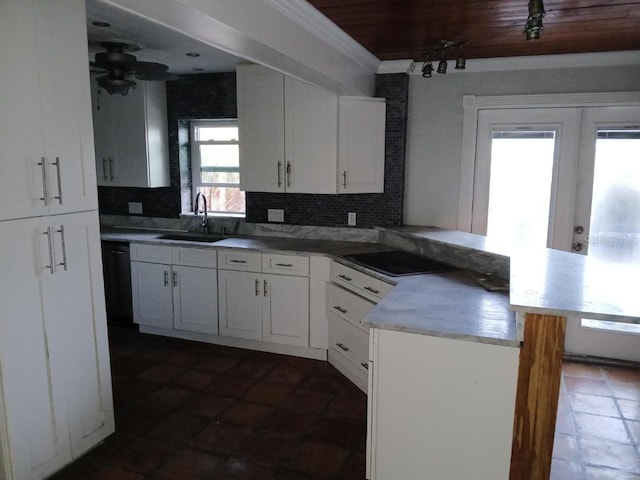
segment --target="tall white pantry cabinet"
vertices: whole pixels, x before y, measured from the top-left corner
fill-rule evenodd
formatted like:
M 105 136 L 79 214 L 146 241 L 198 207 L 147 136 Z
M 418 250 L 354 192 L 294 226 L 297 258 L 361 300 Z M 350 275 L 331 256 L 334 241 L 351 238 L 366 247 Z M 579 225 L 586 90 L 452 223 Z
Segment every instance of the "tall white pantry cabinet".
M 0 219 L 0 480 L 37 480 L 47 477 L 88 450 L 114 431 L 114 425 L 100 246 L 89 80 L 85 9 L 84 0 L 1 0 L 0 5 Z

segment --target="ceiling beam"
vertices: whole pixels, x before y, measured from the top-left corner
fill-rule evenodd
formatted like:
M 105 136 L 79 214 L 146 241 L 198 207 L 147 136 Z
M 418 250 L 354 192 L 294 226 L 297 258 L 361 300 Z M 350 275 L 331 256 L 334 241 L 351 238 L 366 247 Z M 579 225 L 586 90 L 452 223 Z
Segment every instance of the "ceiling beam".
M 350 95 L 373 95 L 376 73 L 380 61 L 304 0 L 181 0 L 155 0 L 147 3 L 136 0 L 100 0 L 100 2 L 164 26 L 188 36 L 207 45 L 256 63 L 264 65 L 339 94 Z

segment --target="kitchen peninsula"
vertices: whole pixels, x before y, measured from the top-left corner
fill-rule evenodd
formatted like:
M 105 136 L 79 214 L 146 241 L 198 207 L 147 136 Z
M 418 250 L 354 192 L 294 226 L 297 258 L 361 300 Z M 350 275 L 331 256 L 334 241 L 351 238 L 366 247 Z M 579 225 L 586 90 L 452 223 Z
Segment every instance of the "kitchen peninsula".
M 209 245 L 216 249 L 240 249 L 275 254 L 292 253 L 331 256 L 336 261 L 358 270 L 363 268 L 338 257 L 349 252 L 393 247 L 434 258 L 467 270 L 478 270 L 498 279 L 511 271 L 511 293 L 488 291 L 478 285 L 477 278 L 464 271 L 401 278 L 397 282 L 371 272 L 367 273 L 398 285 L 369 313 L 366 322 L 371 329 L 369 380 L 369 412 L 368 465 L 370 478 L 424 478 L 426 461 L 431 472 L 446 472 L 448 478 L 462 478 L 466 467 L 476 472 L 483 464 L 492 478 L 518 478 L 548 479 L 552 451 L 566 316 L 586 314 L 593 318 L 610 318 L 640 322 L 640 309 L 622 296 L 607 297 L 587 272 L 593 272 L 595 267 L 588 259 L 571 254 L 546 250 L 535 256 L 511 258 L 495 249 L 482 236 L 417 227 L 378 228 L 377 235 L 379 244 L 255 236 L 223 240 Z M 126 240 L 147 243 L 181 244 L 146 232 L 104 230 L 103 240 Z M 438 419 L 442 431 L 467 428 L 465 444 L 440 436 L 427 419 Z M 384 422 L 390 411 L 416 415 L 404 423 Z M 406 400 L 406 405 L 386 403 L 384 394 L 390 387 L 394 399 Z M 416 392 L 427 392 L 432 403 L 422 403 Z M 434 453 L 450 447 L 450 455 L 429 456 L 429 447 Z M 478 423 L 470 429 L 464 420 L 469 418 Z M 391 448 L 413 443 L 414 449 Z M 410 358 L 416 352 L 432 356 Z M 489 452 L 482 459 L 477 452 Z M 395 363 L 385 371 L 391 358 Z M 388 355 L 400 349 L 401 355 Z M 388 378 L 396 380 L 387 386 Z

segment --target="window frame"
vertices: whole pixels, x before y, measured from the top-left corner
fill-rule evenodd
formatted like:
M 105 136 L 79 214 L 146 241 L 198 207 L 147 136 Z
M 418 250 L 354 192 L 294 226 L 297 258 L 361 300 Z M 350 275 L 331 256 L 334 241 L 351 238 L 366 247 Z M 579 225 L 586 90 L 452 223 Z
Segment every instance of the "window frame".
M 195 197 L 198 187 L 236 188 L 240 189 L 240 182 L 236 183 L 222 182 L 217 183 L 211 182 L 203 182 L 201 175 L 202 171 L 217 172 L 235 172 L 240 173 L 239 158 L 237 167 L 202 167 L 200 151 L 200 146 L 207 145 L 239 145 L 239 138 L 235 140 L 215 141 L 217 140 L 197 140 L 196 131 L 197 128 L 232 126 L 238 128 L 238 119 L 207 119 L 205 120 L 194 120 L 189 123 L 190 147 L 190 160 L 192 187 L 191 185 L 192 198 Z M 211 205 L 207 205 L 208 213 L 213 215 L 224 216 L 246 216 L 246 204 L 243 212 L 219 211 L 210 209 Z

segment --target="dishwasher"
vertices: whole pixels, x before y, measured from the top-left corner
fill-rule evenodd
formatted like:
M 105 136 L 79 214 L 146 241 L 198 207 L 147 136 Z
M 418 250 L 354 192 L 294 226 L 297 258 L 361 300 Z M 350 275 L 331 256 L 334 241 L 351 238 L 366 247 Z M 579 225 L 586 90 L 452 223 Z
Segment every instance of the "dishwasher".
M 129 244 L 121 242 L 102 242 L 102 251 L 107 318 L 109 323 L 133 325 L 130 256 Z

